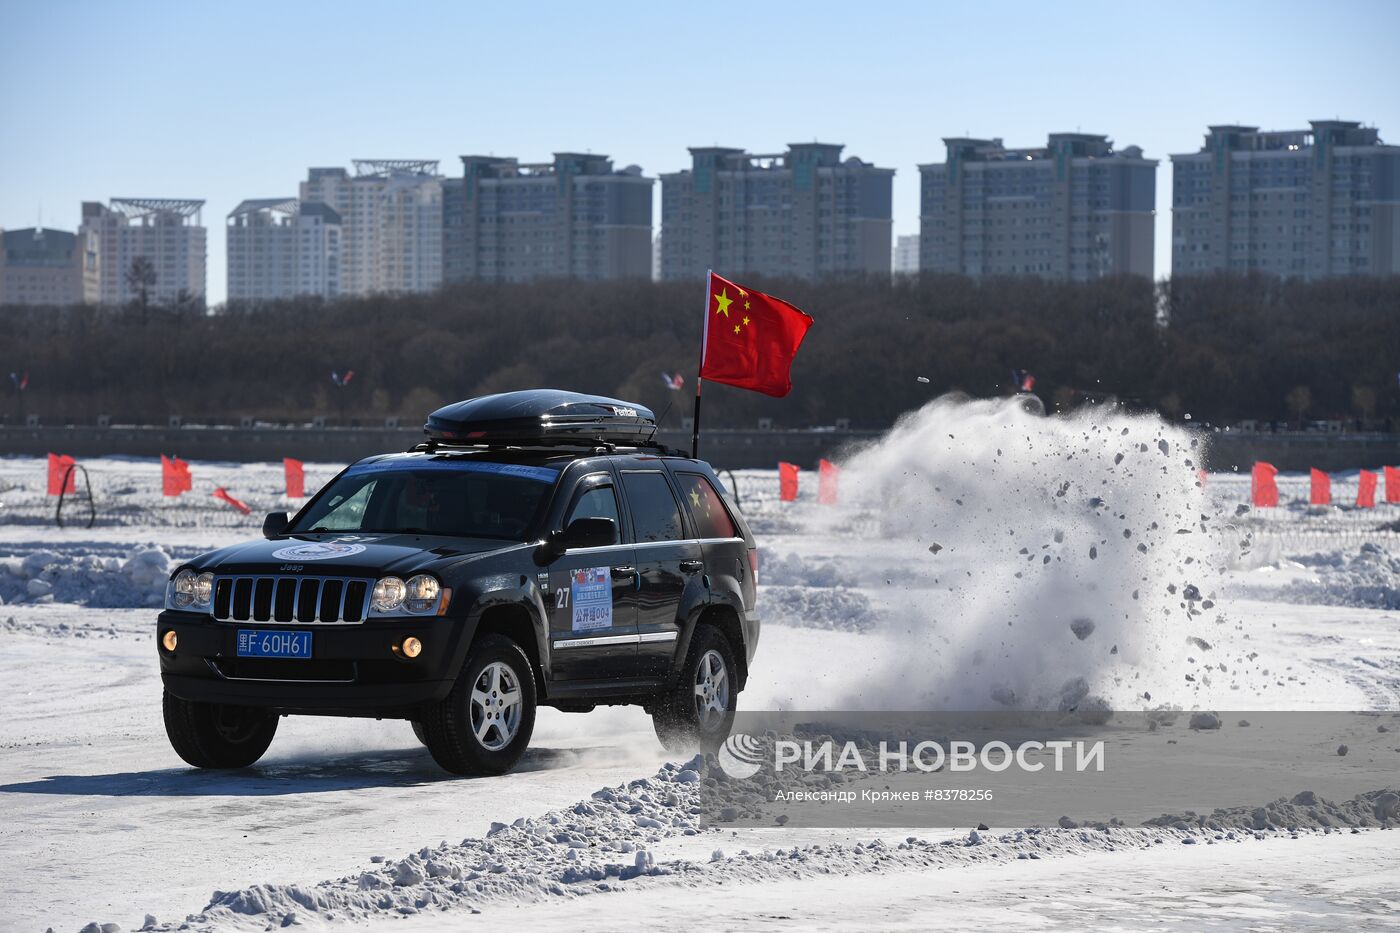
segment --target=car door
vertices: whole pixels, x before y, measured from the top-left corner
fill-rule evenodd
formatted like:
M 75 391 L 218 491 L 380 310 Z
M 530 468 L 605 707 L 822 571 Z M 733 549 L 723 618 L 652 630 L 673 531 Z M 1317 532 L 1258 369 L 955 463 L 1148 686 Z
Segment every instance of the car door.
M 679 611 L 689 589 L 704 587 L 704 567 L 700 543 L 690 535 L 668 474 L 659 468 L 654 470 L 624 470 L 621 477 L 632 525 L 637 570 L 640 576 L 637 619 L 639 672 L 645 676 L 661 676 L 668 672 L 679 634 Z
M 545 599 L 550 616 L 551 680 L 578 681 L 635 677 L 637 656 L 637 574 L 632 545 L 627 543 L 612 474 L 595 472 L 581 479 L 563 515 L 560 530 L 577 518 L 611 518 L 617 525 L 617 538 L 612 545 L 569 549 L 548 567 L 549 587 Z

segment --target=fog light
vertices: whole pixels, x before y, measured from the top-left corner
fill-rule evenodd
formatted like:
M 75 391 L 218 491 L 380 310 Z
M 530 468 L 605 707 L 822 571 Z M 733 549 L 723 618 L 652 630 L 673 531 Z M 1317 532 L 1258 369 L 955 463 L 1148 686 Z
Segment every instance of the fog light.
M 173 630 L 169 630 L 162 636 L 162 644 L 165 649 L 170 652 L 175 652 L 177 645 L 177 633 Z
M 417 657 L 421 654 L 422 648 L 421 641 L 415 637 L 409 636 L 402 641 L 401 646 L 401 650 L 405 657 L 412 659 Z

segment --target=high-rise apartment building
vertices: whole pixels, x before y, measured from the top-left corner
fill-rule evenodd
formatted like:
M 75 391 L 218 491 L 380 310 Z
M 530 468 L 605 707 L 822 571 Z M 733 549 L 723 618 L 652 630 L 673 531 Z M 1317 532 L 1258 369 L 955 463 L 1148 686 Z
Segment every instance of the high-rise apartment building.
M 0 231 L 0 305 L 59 306 L 96 303 L 99 297 L 99 257 L 95 235 L 84 232 L 79 234 L 42 227 Z
M 339 289 L 342 295 L 431 291 L 442 283 L 443 233 L 443 179 L 438 173 L 437 160 L 380 160 L 356 159 L 354 175 L 341 168 L 310 168 L 307 180 L 300 184 L 300 201 L 324 204 L 341 217 Z
M 135 259 L 144 258 L 150 261 L 155 273 L 154 285 L 147 290 L 148 300 L 155 303 L 171 303 L 203 300 L 206 289 L 207 233 L 201 221 L 202 200 L 150 198 L 114 198 L 105 206 L 97 202 L 83 202 L 80 236 L 94 236 L 99 256 L 99 301 L 104 304 L 122 304 L 136 297 L 126 279 Z
M 755 274 L 813 279 L 836 275 L 864 273 L 888 276 L 891 268 L 891 206 L 893 169 L 880 168 L 854 157 L 841 160 L 842 144 L 794 143 L 782 154 L 754 155 L 736 148 L 691 148 L 692 168 L 662 175 L 662 279 L 694 279 L 711 269 L 730 275 Z
M 546 163 L 520 163 L 514 158 L 462 155 L 463 176 L 446 183 L 444 193 L 443 263 L 445 280 L 524 281 L 546 278 L 597 280 L 649 277 L 651 273 L 652 181 L 635 165 L 617 171 L 606 155 L 559 152 Z
M 1173 155 L 1173 275 L 1220 272 L 1256 272 L 1309 279 L 1343 275 L 1388 275 L 1400 273 L 1400 146 L 1382 144 L 1377 130 L 1352 121 L 1312 121 L 1310 130 L 1260 131 L 1256 126 L 1211 125 L 1200 152 Z
M 917 275 L 919 271 L 919 261 L 920 237 L 916 235 L 901 235 L 896 238 L 894 253 L 893 274 L 897 276 L 906 276 Z
M 1121 273 L 1152 277 L 1156 160 L 1145 159 L 1136 145 L 1116 150 L 1106 136 L 1075 133 L 1053 133 L 1044 148 L 1008 149 L 1000 139 L 945 138 L 947 161 L 919 166 L 921 177 L 920 272 L 962 274 L 977 277 L 997 275 L 1031 275 L 1050 279 L 1083 281 Z
M 295 198 L 244 200 L 228 215 L 226 229 L 228 301 L 253 301 L 282 299 L 305 295 L 333 298 L 340 293 L 340 247 L 342 228 L 340 214 L 322 203 L 302 202 Z

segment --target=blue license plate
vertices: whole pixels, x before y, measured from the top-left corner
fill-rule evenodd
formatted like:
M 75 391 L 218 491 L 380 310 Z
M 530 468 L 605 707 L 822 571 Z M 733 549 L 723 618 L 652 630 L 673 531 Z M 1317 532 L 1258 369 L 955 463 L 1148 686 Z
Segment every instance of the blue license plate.
M 308 659 L 312 657 L 312 633 L 304 631 L 274 630 L 253 630 L 243 629 L 237 631 L 237 657 L 299 658 Z

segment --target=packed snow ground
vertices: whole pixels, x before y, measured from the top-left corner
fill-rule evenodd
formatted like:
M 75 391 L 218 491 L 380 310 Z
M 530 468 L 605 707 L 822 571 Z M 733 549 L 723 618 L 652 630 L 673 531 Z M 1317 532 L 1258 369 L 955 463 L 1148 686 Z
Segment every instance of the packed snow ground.
M 962 927 L 981 917 L 1043 926 L 1144 928 L 1180 908 L 1193 923 L 1286 928 L 1376 925 L 1396 910 L 1393 888 L 1377 882 L 1400 869 L 1400 834 L 1375 830 L 1202 828 L 1051 830 L 933 831 L 701 830 L 688 809 L 692 770 L 665 758 L 640 710 L 605 710 L 581 716 L 542 711 L 531 753 L 505 778 L 465 781 L 441 774 L 403 722 L 285 719 L 267 758 L 245 773 L 193 773 L 168 748 L 161 725 L 152 614 L 174 562 L 257 533 L 263 511 L 287 507 L 280 464 L 192 464 L 196 489 L 173 501 L 160 496 L 159 463 L 117 458 L 88 461 L 98 521 L 86 529 L 85 502 L 64 505 L 69 528 L 55 529 L 41 459 L 0 458 L 0 628 L 8 647 L 0 662 L 0 852 L 10 869 L 0 881 L 0 929 L 74 931 L 91 921 L 158 928 L 247 929 L 345 922 L 422 930 L 504 920 L 545 929 L 616 928 L 644 921 L 737 928 Z M 845 458 L 841 506 L 817 505 L 814 475 L 804 472 L 800 501 L 779 504 L 775 471 L 740 471 L 731 478 L 762 543 L 760 590 L 765 629 L 744 709 L 1053 708 L 1070 680 L 1117 708 L 1400 710 L 1400 534 L 1400 507 L 1308 509 L 1305 478 L 1280 477 L 1284 507 L 1262 515 L 1246 508 L 1249 478 L 1212 473 L 1200 487 L 1192 438 L 1141 418 L 1032 419 L 979 404 L 927 408 L 874 449 Z M 247 518 L 208 495 L 221 485 L 254 508 Z M 1222 793 L 1196 810 L 1263 804 Z M 307 465 L 309 491 L 336 472 L 338 465 Z M 1375 793 L 1347 812 L 1376 814 Z

